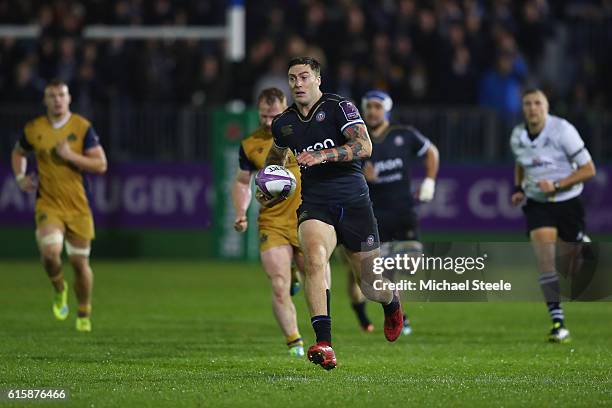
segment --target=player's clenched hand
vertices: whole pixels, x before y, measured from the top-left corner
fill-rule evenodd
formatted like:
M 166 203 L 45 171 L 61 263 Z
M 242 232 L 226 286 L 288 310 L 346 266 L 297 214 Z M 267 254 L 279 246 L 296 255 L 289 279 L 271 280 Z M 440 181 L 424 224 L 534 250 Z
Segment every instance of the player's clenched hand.
M 552 181 L 546 180 L 540 180 L 542 181 L 538 181 L 537 186 L 545 193 L 554 193 L 555 191 L 554 183 Z
M 247 230 L 248 224 L 247 217 L 243 215 L 243 216 L 236 217 L 234 224 L 234 229 L 238 232 L 243 232 Z
M 418 197 L 419 201 L 424 202 L 429 202 L 433 200 L 435 192 L 435 179 L 427 177 L 423 181 L 419 189 Z
M 378 175 L 374 166 L 372 162 L 367 160 L 364 164 L 363 169 L 363 173 L 367 181 L 370 182 L 376 181 L 378 177 L 377 178 Z
M 267 195 L 262 192 L 259 188 L 257 188 L 255 194 L 255 196 L 258 202 L 263 206 L 268 208 L 273 206 L 285 200 L 287 197 L 286 195 L 281 193 L 278 197 L 275 198 Z
M 16 181 L 20 189 L 25 192 L 31 192 L 35 191 L 36 188 L 34 178 L 32 174 L 27 175 L 21 176 L 16 179 Z
M 68 143 L 67 139 L 64 139 L 55 146 L 55 150 L 58 155 L 58 156 L 67 161 L 69 161 L 72 156 L 73 152 L 70 147 Z
M 517 206 L 521 204 L 525 198 L 525 194 L 521 191 L 516 191 L 518 192 L 513 193 L 511 197 L 511 202 L 513 206 Z
M 301 166 L 309 167 L 323 163 L 325 160 L 325 158 L 321 151 L 317 151 L 311 152 L 307 151 L 303 151 L 296 157 L 297 163 Z

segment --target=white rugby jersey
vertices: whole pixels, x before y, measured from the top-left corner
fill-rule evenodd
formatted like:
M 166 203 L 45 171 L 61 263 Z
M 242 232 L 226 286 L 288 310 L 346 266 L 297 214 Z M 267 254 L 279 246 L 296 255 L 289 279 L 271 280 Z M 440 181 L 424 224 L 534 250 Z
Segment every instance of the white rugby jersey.
M 523 188 L 527 197 L 540 202 L 554 202 L 565 201 L 580 195 L 583 189 L 583 183 L 578 183 L 569 188 L 550 194 L 544 193 L 537 185 L 537 181 L 544 180 L 557 181 L 566 177 L 573 173 L 577 167 L 586 164 L 592 159 L 575 127 L 564 119 L 551 115 L 547 115 L 544 128 L 536 138 L 532 141 L 529 137 L 525 124 L 520 124 L 513 129 L 510 141 L 511 148 L 517 162 L 524 170 Z

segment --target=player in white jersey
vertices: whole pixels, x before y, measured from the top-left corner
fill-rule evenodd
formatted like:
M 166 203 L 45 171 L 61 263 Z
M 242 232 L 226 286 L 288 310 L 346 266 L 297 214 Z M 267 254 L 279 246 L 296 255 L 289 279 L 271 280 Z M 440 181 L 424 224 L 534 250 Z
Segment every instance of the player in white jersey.
M 591 157 L 575 127 L 566 120 L 549 114 L 548 100 L 540 89 L 531 89 L 523 93 L 522 106 L 525 123 L 515 127 L 511 136 L 510 145 L 516 161 L 515 170 L 515 191 L 512 197 L 512 205 L 519 205 L 527 198 L 523 208 L 527 221 L 527 227 L 535 252 L 540 273 L 539 281 L 554 326 L 549 335 L 549 341 L 562 343 L 569 342 L 569 331 L 564 324 L 564 316 L 560 301 L 560 287 L 556 263 L 556 244 L 558 237 L 573 255 L 577 255 L 584 237 L 584 210 L 579 197 L 583 189 L 583 182 L 593 177 L 596 171 Z

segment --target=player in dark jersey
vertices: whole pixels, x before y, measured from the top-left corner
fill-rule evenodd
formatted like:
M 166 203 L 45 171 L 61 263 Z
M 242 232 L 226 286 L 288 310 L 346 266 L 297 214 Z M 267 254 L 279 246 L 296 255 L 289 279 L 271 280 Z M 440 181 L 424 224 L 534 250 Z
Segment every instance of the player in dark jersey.
M 301 167 L 302 191 L 302 203 L 298 210 L 298 235 L 305 258 L 305 293 L 317 342 L 308 351 L 308 359 L 326 369 L 333 369 L 336 364 L 336 357 L 331 345 L 331 320 L 329 306 L 329 291 L 325 277 L 325 267 L 337 243 L 345 247 L 354 270 L 359 272 L 357 278 L 360 282 L 362 290 L 367 297 L 382 304 L 385 314 L 385 336 L 390 341 L 396 340 L 401 333 L 403 314 L 397 293 L 383 286 L 378 290 L 374 290 L 374 280 L 382 280 L 373 271 L 373 260 L 380 255 L 378 231 L 369 196 L 367 184 L 361 169 L 361 161 L 371 155 L 372 145 L 365 125 L 355 105 L 341 96 L 321 93 L 320 64 L 314 58 L 302 57 L 291 60 L 289 64 L 288 79 L 295 103 L 275 119 L 272 125 L 274 143 L 267 160 L 268 164 L 284 164 L 288 149 L 292 150 Z M 259 193 L 258 198 L 263 205 L 272 205 L 276 200 Z
M 393 103 L 389 95 L 381 90 L 371 90 L 362 97 L 362 109 L 373 145 L 372 156 L 364 163 L 364 173 L 367 180 L 375 215 L 378 222 L 381 245 L 381 256 L 386 257 L 404 254 L 419 256 L 423 249 L 420 242 L 417 215 L 415 211 L 415 201 L 428 202 L 432 200 L 435 192 L 435 182 L 439 165 L 439 154 L 435 145 L 414 127 L 390 124 L 389 120 Z M 373 327 L 365 312 L 365 300 L 358 287 L 353 281 L 352 274 L 349 274 L 349 296 L 362 328 L 366 331 L 372 331 Z M 422 161 L 425 169 L 425 177 L 415 195 L 411 187 L 411 165 L 415 160 Z M 412 331 L 409 320 L 404 314 L 403 333 L 407 335 Z

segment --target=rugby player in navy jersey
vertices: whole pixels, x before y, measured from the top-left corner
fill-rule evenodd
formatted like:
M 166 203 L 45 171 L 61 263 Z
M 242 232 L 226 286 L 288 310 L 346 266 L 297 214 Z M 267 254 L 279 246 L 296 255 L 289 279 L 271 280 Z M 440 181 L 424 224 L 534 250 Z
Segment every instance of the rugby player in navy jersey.
M 364 163 L 364 173 L 368 183 L 375 216 L 378 222 L 382 257 L 389 257 L 405 254 L 416 256 L 420 255 L 423 249 L 420 242 L 417 215 L 415 211 L 415 201 L 428 202 L 432 200 L 435 192 L 435 181 L 439 166 L 439 155 L 436 146 L 416 129 L 410 126 L 391 124 L 389 120 L 393 104 L 390 96 L 381 90 L 371 90 L 362 97 L 362 110 L 373 145 L 371 157 Z M 349 274 L 349 295 L 363 331 L 372 331 L 373 327 L 365 311 L 365 301 L 357 285 L 351 282 L 353 274 Z M 422 162 L 425 170 L 425 177 L 415 194 L 412 190 L 410 169 L 415 160 Z M 412 330 L 408 319 L 404 314 L 403 334 L 410 334 Z
M 362 171 L 362 160 L 370 157 L 372 145 L 367 129 L 355 105 L 347 99 L 335 94 L 323 94 L 320 89 L 321 79 L 319 62 L 310 57 L 301 57 L 290 60 L 288 68 L 288 81 L 295 103 L 274 119 L 272 126 L 274 143 L 268 156 L 267 164 L 284 165 L 288 150 L 292 150 L 301 168 L 302 190 L 302 203 L 298 210 L 298 236 L 305 259 L 305 293 L 317 342 L 308 349 L 308 359 L 328 370 L 336 367 L 336 356 L 332 348 L 329 291 L 325 277 L 325 268 L 337 244 L 344 245 L 363 292 L 368 298 L 382 304 L 385 316 L 384 329 L 386 340 L 395 341 L 402 332 L 403 314 L 397 293 L 379 283 L 379 290 L 374 290 L 374 281 L 382 278 L 373 273 L 373 260 L 380 255 L 378 229 L 373 212 L 366 181 Z M 263 205 L 274 205 L 279 198 L 266 197 L 260 191 L 256 196 Z

